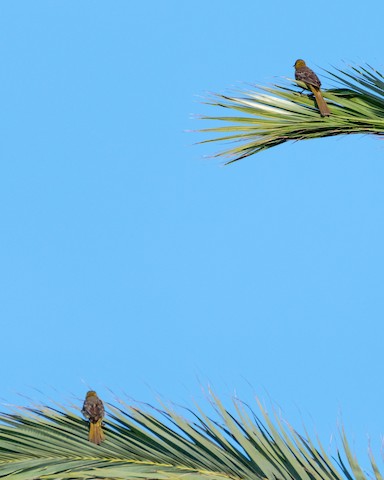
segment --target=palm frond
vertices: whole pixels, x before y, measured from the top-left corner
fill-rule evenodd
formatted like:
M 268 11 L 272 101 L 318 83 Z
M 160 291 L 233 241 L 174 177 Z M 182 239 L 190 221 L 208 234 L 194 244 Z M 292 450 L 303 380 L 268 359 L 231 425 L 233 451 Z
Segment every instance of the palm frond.
M 331 117 L 321 117 L 312 94 L 301 93 L 305 85 L 300 82 L 292 81 L 291 85 L 276 85 L 272 88 L 268 87 L 257 87 L 240 92 L 235 96 L 214 94 L 206 103 L 212 106 L 232 110 L 232 114 L 228 116 L 201 116 L 205 120 L 229 123 L 225 125 L 201 129 L 200 132 L 219 134 L 214 138 L 205 140 L 199 143 L 220 142 L 235 142 L 236 144 L 214 155 L 215 157 L 222 156 L 229 158 L 228 164 L 291 140 L 295 141 L 312 139 L 338 135 L 361 134 L 384 135 L 384 77 L 369 65 L 365 67 L 352 67 L 346 70 L 327 71 L 331 78 L 340 87 L 322 91 L 331 111 Z
M 120 402 L 119 406 L 108 405 L 108 415 L 105 423 L 106 439 L 100 446 L 90 443 L 87 439 L 88 425 L 76 412 L 63 408 L 42 407 L 24 408 L 15 412 L 0 414 L 0 477 L 17 480 L 44 479 L 84 479 L 181 480 L 293 480 L 365 480 L 365 476 L 352 455 L 344 434 L 342 438 L 349 469 L 339 454 L 339 464 L 329 459 L 320 443 L 316 447 L 310 439 L 299 434 L 290 426 L 284 424 L 278 415 L 269 416 L 260 404 L 262 420 L 253 411 L 238 400 L 234 400 L 234 413 L 227 410 L 219 399 L 212 394 L 212 403 L 217 418 L 208 417 L 198 406 L 197 411 L 187 410 L 184 416 L 166 407 L 159 409 L 152 407 L 140 408 Z M 372 469 L 377 480 L 382 480 L 375 462 L 371 455 Z

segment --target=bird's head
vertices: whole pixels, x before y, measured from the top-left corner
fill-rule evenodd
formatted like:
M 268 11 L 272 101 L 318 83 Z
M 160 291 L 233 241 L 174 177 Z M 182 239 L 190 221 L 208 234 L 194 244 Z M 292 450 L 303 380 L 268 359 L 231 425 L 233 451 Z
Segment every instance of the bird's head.
M 95 391 L 88 391 L 86 395 L 86 399 L 92 398 L 93 397 L 97 397 L 97 395 Z
M 295 69 L 296 69 L 306 66 L 306 64 L 304 60 L 300 59 L 296 60 L 296 61 L 294 65 Z

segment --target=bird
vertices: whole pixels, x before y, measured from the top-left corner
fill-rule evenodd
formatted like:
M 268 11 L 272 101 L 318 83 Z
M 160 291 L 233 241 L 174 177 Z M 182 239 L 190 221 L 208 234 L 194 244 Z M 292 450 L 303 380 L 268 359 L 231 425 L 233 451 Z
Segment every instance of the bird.
M 318 108 L 320 112 L 321 116 L 325 117 L 331 114 L 328 106 L 323 97 L 320 89 L 321 83 L 318 77 L 306 64 L 304 60 L 299 59 L 294 63 L 295 71 L 295 76 L 296 80 L 304 82 L 309 90 L 314 94 Z
M 87 392 L 85 400 L 83 405 L 82 412 L 85 418 L 89 420 L 90 425 L 89 430 L 89 435 L 88 437 L 89 441 L 95 444 L 100 445 L 105 438 L 104 433 L 102 429 L 102 422 L 105 412 L 103 403 L 97 395 L 95 391 L 91 390 Z

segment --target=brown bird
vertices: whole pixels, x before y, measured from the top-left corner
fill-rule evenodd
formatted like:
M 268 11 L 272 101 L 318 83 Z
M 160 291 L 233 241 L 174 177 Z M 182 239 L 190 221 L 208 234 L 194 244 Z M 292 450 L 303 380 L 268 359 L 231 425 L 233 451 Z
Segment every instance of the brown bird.
M 102 442 L 105 438 L 102 428 L 102 422 L 105 412 L 103 402 L 100 400 L 95 391 L 88 391 L 83 405 L 82 412 L 85 418 L 86 418 L 90 421 L 89 438 L 88 436 L 89 441 L 98 445 Z
M 321 83 L 319 79 L 315 73 L 308 67 L 306 65 L 305 60 L 299 59 L 294 63 L 295 71 L 295 76 L 296 80 L 304 82 L 309 90 L 314 94 L 321 116 L 330 116 L 330 111 L 328 106 L 323 97 L 320 89 Z

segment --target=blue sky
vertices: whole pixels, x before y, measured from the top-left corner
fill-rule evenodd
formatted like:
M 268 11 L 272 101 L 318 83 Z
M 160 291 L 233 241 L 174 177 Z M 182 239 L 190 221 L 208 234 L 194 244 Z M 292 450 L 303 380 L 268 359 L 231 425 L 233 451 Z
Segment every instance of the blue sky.
M 382 355 L 384 207 L 384 143 L 372 137 L 337 138 L 283 145 L 223 169 L 221 161 L 203 158 L 221 147 L 193 144 L 207 136 L 186 131 L 210 126 L 192 115 L 223 113 L 200 102 L 207 92 L 228 92 L 247 83 L 272 84 L 282 77 L 293 77 L 293 61 L 302 57 L 317 71 L 350 62 L 367 62 L 383 72 L 383 55 L 378 41 L 384 7 L 377 1 L 371 10 L 350 8 L 350 2 L 322 2 L 321 11 L 283 1 L 270 3 L 197 0 L 193 2 L 31 0 L 0 2 L 1 93 L 0 190 L 0 311 L 3 329 L 1 398 L 8 402 L 21 402 L 19 394 L 33 396 L 36 389 L 54 400 L 81 398 L 90 386 L 109 399 L 108 389 L 152 403 L 158 393 L 168 399 L 187 404 L 201 395 L 201 388 L 211 385 L 226 403 L 234 392 L 249 403 L 255 394 L 278 403 L 289 420 L 299 428 L 303 416 L 310 432 L 316 430 L 327 445 L 341 415 L 358 452 L 366 452 L 367 434 L 378 447 L 382 428 Z

